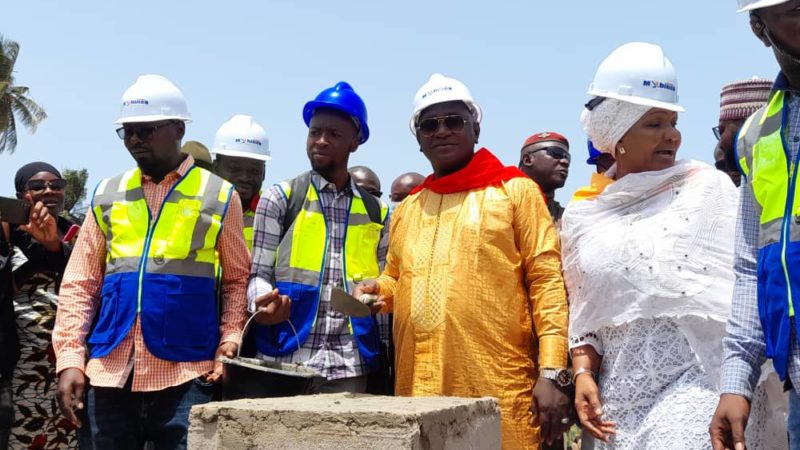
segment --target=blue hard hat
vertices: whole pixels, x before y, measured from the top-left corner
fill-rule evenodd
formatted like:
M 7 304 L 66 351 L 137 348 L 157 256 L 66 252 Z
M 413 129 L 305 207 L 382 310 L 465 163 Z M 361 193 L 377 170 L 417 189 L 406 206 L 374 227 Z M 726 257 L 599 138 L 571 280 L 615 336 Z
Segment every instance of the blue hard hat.
M 369 130 L 367 122 L 367 112 L 366 107 L 363 101 L 360 97 L 347 82 L 341 81 L 332 87 L 324 90 L 313 100 L 306 103 L 303 109 L 303 118 L 306 125 L 309 126 L 312 116 L 317 108 L 329 108 L 341 111 L 353 117 L 358 122 L 360 130 L 359 137 L 359 144 L 366 142 L 369 136 Z
M 596 149 L 591 141 L 592 140 L 587 140 L 588 151 L 589 153 L 589 157 L 586 162 L 590 165 L 595 165 L 598 157 L 603 153 Z

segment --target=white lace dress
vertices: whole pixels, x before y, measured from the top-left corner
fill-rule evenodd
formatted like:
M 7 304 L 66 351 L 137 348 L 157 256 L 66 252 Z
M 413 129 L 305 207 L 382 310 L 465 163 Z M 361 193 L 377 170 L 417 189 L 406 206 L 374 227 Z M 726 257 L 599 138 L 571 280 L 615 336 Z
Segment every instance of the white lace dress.
M 709 381 L 687 339 L 675 321 L 669 318 L 639 319 L 624 325 L 604 328 L 594 335 L 584 336 L 584 342 L 591 344 L 604 353 L 599 378 L 599 386 L 605 419 L 615 421 L 617 434 L 611 438 L 611 445 L 596 441 L 595 449 L 638 449 L 680 450 L 711 449 L 708 426 L 719 399 L 719 392 Z M 768 445 L 764 435 L 763 410 L 766 406 L 763 395 L 757 395 L 753 403 L 753 412 L 748 429 L 747 440 L 749 449 L 763 449 L 782 448 Z

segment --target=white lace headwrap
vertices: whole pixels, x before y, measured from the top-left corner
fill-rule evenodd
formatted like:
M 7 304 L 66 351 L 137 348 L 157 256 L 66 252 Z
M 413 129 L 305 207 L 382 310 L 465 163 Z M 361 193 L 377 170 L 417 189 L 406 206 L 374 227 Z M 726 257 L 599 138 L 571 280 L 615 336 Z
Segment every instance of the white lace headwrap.
M 585 108 L 581 115 L 581 122 L 585 131 L 595 147 L 602 152 L 614 154 L 615 146 L 635 123 L 652 107 L 635 104 L 615 99 L 607 98 L 591 111 Z

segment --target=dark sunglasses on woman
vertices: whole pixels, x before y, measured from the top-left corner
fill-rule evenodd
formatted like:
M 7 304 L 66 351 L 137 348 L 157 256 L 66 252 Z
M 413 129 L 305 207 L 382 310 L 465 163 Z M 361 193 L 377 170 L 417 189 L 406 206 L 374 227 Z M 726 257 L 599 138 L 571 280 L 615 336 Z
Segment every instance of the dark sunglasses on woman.
M 42 192 L 49 188 L 53 191 L 61 191 L 65 189 L 67 185 L 67 181 L 63 179 L 56 179 L 51 181 L 39 180 L 32 180 L 28 181 L 26 186 L 28 191 L 38 192 Z

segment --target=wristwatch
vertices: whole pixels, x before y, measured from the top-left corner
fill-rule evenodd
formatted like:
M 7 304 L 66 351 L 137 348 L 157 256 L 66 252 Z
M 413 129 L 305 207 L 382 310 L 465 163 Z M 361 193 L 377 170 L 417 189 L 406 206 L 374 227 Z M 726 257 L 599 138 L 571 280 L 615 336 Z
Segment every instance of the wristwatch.
M 572 384 L 572 380 L 571 371 L 567 369 L 546 368 L 542 368 L 540 372 L 540 377 L 553 381 L 557 386 L 562 387 L 566 387 Z

